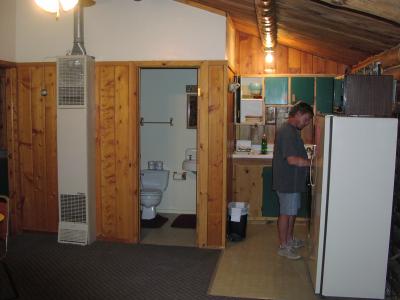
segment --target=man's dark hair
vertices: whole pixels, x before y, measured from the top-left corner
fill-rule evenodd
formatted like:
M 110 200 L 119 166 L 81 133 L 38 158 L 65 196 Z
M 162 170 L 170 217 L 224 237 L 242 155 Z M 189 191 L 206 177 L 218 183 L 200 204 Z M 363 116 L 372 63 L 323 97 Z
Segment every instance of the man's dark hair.
M 296 113 L 299 112 L 302 114 L 308 113 L 312 117 L 314 116 L 313 109 L 309 104 L 299 101 L 301 102 L 296 103 L 290 110 L 289 115 L 291 117 L 295 116 Z

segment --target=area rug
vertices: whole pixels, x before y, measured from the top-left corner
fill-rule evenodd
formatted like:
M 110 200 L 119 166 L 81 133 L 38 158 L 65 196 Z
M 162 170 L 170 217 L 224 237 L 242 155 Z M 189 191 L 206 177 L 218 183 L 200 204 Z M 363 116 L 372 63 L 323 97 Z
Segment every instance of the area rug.
M 141 219 L 141 227 L 144 228 L 159 228 L 163 226 L 168 220 L 168 218 L 166 217 L 164 217 L 159 214 L 158 213 L 154 219 L 147 220 Z
M 19 296 L 18 300 L 45 300 L 49 299 L 66 300 L 108 300 L 145 299 L 182 300 L 186 299 L 201 300 L 221 300 L 221 298 L 207 295 L 209 284 L 221 250 L 201 249 L 193 247 L 162 246 L 135 244 L 129 244 L 97 241 L 87 246 L 82 246 L 57 243 L 57 235 L 50 234 L 24 233 L 10 239 L 9 250 L 5 259 L 17 289 Z M 6 295 L 2 285 L 6 283 L 5 275 L 0 268 L 0 292 L 3 300 L 15 296 L 10 290 Z
M 176 217 L 176 218 L 171 225 L 171 227 L 180 228 L 191 228 L 195 229 L 196 227 L 196 215 L 192 214 L 182 214 Z

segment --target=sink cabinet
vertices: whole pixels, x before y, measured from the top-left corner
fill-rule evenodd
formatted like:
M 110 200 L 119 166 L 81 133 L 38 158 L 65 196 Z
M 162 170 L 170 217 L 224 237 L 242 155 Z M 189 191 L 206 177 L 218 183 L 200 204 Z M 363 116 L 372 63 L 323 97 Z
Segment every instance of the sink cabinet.
M 243 202 L 249 203 L 249 209 L 248 216 L 250 220 L 256 220 L 260 221 L 277 218 L 279 214 L 279 201 L 276 192 L 272 190 L 272 159 L 248 158 L 235 158 L 233 161 L 233 197 L 232 201 Z M 301 203 L 301 207 L 298 213 L 299 218 L 307 219 L 310 217 L 311 191 L 307 190 L 308 191 L 302 194 Z
M 271 166 L 273 160 L 269 159 L 243 159 L 233 159 L 233 201 L 244 202 L 249 203 L 249 211 L 248 215 L 249 219 L 258 219 L 262 218 L 263 185 L 263 168 L 266 166 Z

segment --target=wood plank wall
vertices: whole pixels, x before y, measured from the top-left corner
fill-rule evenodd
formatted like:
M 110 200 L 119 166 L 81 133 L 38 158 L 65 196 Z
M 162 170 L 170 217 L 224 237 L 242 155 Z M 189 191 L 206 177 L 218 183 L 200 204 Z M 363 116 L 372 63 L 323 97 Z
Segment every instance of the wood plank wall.
M 139 137 L 138 71 L 140 63 L 120 62 L 97 62 L 96 67 L 96 198 L 97 235 L 100 239 L 115 240 L 126 242 L 138 242 L 140 238 L 139 225 Z M 56 64 L 31 63 L 18 65 L 17 71 L 10 71 L 7 75 L 7 93 L 9 133 L 8 148 L 12 152 L 10 177 L 13 193 L 14 220 L 20 219 L 22 229 L 45 231 L 53 232 L 57 230 L 57 169 L 56 146 Z M 198 128 L 199 164 L 197 184 L 198 246 L 216 248 L 225 247 L 225 228 L 228 164 L 227 166 L 229 123 L 228 111 L 233 109 L 233 96 L 231 106 L 227 105 L 228 70 L 226 61 L 189 63 L 189 65 L 199 68 L 199 85 L 202 89 L 198 108 L 199 120 Z M 162 67 L 179 67 L 179 64 L 158 63 Z M 49 94 L 45 97 L 40 95 L 41 88 L 46 88 Z
M 18 147 L 20 196 L 16 203 L 17 207 L 21 207 L 22 217 L 22 228 L 28 230 L 56 232 L 58 223 L 57 176 L 56 141 L 56 65 L 52 64 L 22 64 L 17 67 L 17 83 L 18 89 L 16 109 Z M 41 89 L 46 89 L 48 93 L 47 97 L 41 95 Z
M 7 130 L 6 117 L 7 113 L 6 106 L 6 100 L 5 96 L 6 92 L 6 71 L 5 67 L 4 69 L 0 67 L 0 149 L 6 149 L 7 145 L 7 133 L 6 135 Z
M 22 207 L 20 199 L 20 188 L 21 190 L 20 181 L 20 168 L 18 140 L 18 121 L 17 98 L 17 71 L 15 67 L 6 69 L 6 88 L 5 97 L 7 109 L 6 121 L 7 133 L 8 166 L 9 190 L 9 194 L 11 214 L 11 233 L 18 233 L 22 231 Z
M 225 80 L 225 71 L 224 66 L 219 64 L 215 65 L 209 64 L 209 88 L 208 111 L 208 120 L 209 128 L 208 137 L 209 141 L 208 168 L 208 193 L 207 216 L 208 224 L 207 228 L 208 246 L 215 246 L 217 247 L 221 245 L 223 221 L 222 218 L 223 199 L 224 187 L 225 170 L 226 164 L 224 164 L 224 139 L 220 138 L 224 135 L 225 124 L 224 113 L 224 94 L 222 91 L 226 89 Z
M 138 128 L 138 101 L 136 93 L 137 69 L 132 63 L 96 63 L 96 109 L 97 113 L 96 128 L 97 140 L 96 159 L 96 176 L 97 236 L 102 239 L 115 240 L 127 242 L 139 242 L 139 227 L 138 210 L 139 206 L 138 183 L 139 168 L 137 159 L 139 149 Z
M 198 238 L 198 245 L 201 247 L 220 248 L 225 246 L 225 232 L 227 185 L 227 174 L 229 171 L 227 161 L 228 152 L 227 147 L 228 124 L 227 85 L 228 81 L 227 66 L 227 62 L 222 61 L 218 62 L 202 62 L 200 69 L 199 85 L 201 88 L 201 93 L 198 111 L 199 118 L 198 122 L 198 148 L 199 170 L 197 173 L 197 212 L 199 223 L 197 230 Z
M 228 60 L 228 67 L 235 72 L 238 64 L 236 60 L 237 60 L 237 52 L 238 52 L 236 48 L 237 32 L 235 29 L 234 24 L 232 20 L 229 15 L 228 15 L 226 19 L 226 56 Z
M 292 48 L 277 44 L 275 55 L 276 69 L 275 74 L 324 74 L 341 75 L 345 73 L 346 65 L 329 60 Z M 261 42 L 259 38 L 242 32 L 238 32 L 236 41 L 238 44 L 238 64 L 236 67 L 237 72 L 242 75 L 247 74 L 266 74 L 264 70 L 264 55 Z

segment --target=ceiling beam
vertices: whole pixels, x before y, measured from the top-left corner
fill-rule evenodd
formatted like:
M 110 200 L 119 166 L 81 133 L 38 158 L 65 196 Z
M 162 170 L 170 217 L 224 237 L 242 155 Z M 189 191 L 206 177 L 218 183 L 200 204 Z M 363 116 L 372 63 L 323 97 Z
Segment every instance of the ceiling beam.
M 320 0 L 314 2 L 322 2 L 338 8 L 345 8 L 354 11 L 362 12 L 371 16 L 377 16 L 383 19 L 385 19 L 400 25 L 400 4 L 399 0 Z

